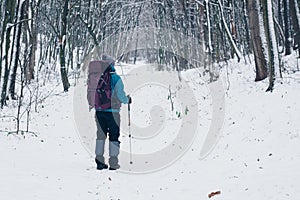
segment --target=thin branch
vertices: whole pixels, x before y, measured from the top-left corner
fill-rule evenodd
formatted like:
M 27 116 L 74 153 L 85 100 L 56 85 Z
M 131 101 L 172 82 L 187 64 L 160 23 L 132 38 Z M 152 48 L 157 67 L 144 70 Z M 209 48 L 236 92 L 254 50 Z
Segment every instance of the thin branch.
M 33 20 L 34 19 L 24 19 L 17 22 L 18 23 L 10 24 L 8 27 L 7 25 L 7 29 L 13 28 L 14 27 L 18 25 L 19 24 Z
M 58 31 L 51 21 L 49 17 L 48 18 L 48 14 L 47 16 L 41 9 L 41 13 L 45 16 L 48 21 L 50 26 L 52 27 L 54 32 L 55 32 L 56 36 L 59 36 L 60 35 Z
M 221 14 L 221 19 L 226 32 L 228 37 L 229 37 L 229 39 L 238 58 L 238 61 L 240 61 L 240 60 L 242 56 L 242 55 L 237 46 L 230 32 L 225 20 L 223 10 L 223 6 L 220 0 L 218 0 L 220 10 Z

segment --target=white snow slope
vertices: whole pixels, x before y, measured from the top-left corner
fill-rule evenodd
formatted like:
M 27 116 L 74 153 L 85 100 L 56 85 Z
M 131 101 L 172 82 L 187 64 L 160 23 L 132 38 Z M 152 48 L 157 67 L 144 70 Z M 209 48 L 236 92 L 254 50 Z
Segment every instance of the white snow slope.
M 300 185 L 300 123 L 299 119 L 300 113 L 300 73 L 285 75 L 285 78 L 276 82 L 274 93 L 266 93 L 267 81 L 254 83 L 254 66 L 231 62 L 228 66 L 229 78 L 224 71 L 221 75 L 227 85 L 230 80 L 229 90 L 225 90 L 225 118 L 223 128 L 213 150 L 204 158 L 199 157 L 203 141 L 203 135 L 202 130 L 206 130 L 209 125 L 207 120 L 210 108 L 209 99 L 201 96 L 201 92 L 197 91 L 197 85 L 192 86 L 198 99 L 204 101 L 198 104 L 200 108 L 199 124 L 203 129 L 199 128 L 195 139 L 184 155 L 168 166 L 152 172 L 135 174 L 130 172 L 105 170 L 99 171 L 95 170 L 94 157 L 83 143 L 74 122 L 73 105 L 73 92 L 52 96 L 31 122 L 32 130 L 38 132 L 37 137 L 30 134 L 20 135 L 8 135 L 0 132 L 0 199 L 7 200 L 64 200 L 68 199 L 77 200 L 120 200 L 160 200 L 164 199 L 181 200 L 209 199 L 208 194 L 218 191 L 222 193 L 211 197 L 217 200 L 233 200 L 237 199 L 250 200 L 296 200 L 300 199 L 299 189 Z M 161 141 L 156 140 L 147 146 L 147 151 L 154 151 L 162 146 Z M 149 95 L 144 91 L 137 99 L 133 98 L 134 104 L 142 106 L 143 95 Z M 195 71 L 191 70 L 183 73 L 183 77 L 192 77 L 196 81 Z M 135 139 L 133 143 L 134 151 L 144 150 Z M 126 149 L 128 138 L 123 136 L 121 145 Z M 6 125 L 2 119 L 0 126 L 2 131 Z M 127 117 L 122 114 L 122 123 L 126 123 Z M 175 124 L 176 114 L 169 119 Z M 143 116 L 133 110 L 132 115 Z M 202 111 L 208 109 L 207 117 Z M 173 125 L 167 127 L 171 133 Z M 130 79 L 129 73 L 126 79 Z

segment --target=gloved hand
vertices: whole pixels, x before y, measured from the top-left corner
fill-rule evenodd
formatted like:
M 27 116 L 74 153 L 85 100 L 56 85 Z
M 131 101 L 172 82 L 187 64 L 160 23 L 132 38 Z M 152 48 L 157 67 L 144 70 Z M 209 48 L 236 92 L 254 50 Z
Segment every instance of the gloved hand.
M 128 95 L 127 94 L 128 100 L 128 104 L 131 104 L 132 102 L 132 98 Z

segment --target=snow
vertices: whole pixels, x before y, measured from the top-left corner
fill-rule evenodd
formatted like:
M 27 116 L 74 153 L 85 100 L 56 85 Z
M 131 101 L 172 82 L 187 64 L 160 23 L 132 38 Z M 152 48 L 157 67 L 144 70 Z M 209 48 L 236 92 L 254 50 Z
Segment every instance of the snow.
M 132 126 L 133 142 L 133 165 L 129 166 L 126 154 L 128 150 L 128 141 L 127 112 L 126 107 L 122 107 L 121 167 L 120 171 L 96 171 L 94 162 L 93 147 L 94 136 L 93 127 L 85 129 L 89 138 L 83 139 L 77 113 L 80 111 L 90 125 L 94 126 L 93 113 L 88 111 L 83 94 L 85 76 L 69 93 L 63 93 L 49 97 L 40 111 L 31 120 L 31 129 L 37 132 L 37 137 L 31 134 L 10 135 L 0 132 L 0 155 L 1 159 L 0 172 L 0 199 L 10 200 L 29 199 L 33 200 L 62 199 L 111 199 L 116 200 L 149 199 L 207 199 L 211 192 L 222 191 L 211 199 L 228 200 L 239 198 L 246 200 L 259 199 L 270 200 L 299 199 L 300 159 L 300 129 L 299 122 L 300 106 L 299 102 L 300 76 L 299 72 L 284 75 L 283 79 L 276 82 L 274 92 L 266 93 L 267 81 L 254 83 L 254 66 L 232 61 L 227 65 L 229 77 L 224 67 L 221 76 L 224 95 L 224 118 L 220 133 L 216 134 L 215 139 L 206 156 L 201 155 L 213 119 L 213 96 L 211 86 L 201 79 L 197 70 L 184 71 L 181 76 L 189 82 L 178 82 L 170 78 L 175 111 L 170 110 L 169 87 L 162 79 L 153 79 L 150 75 L 153 66 L 142 63 L 135 65 L 122 64 L 125 76 L 123 78 L 126 89 L 133 96 L 132 113 L 132 122 L 136 127 Z M 142 171 L 136 166 L 140 165 L 137 154 L 149 155 L 166 147 L 164 142 L 172 143 L 180 131 L 179 122 L 183 126 L 186 117 L 194 116 L 194 107 L 188 106 L 190 111 L 184 116 L 185 104 L 196 102 L 197 116 L 190 125 L 196 124 L 195 134 L 185 131 L 185 137 L 194 137 L 186 142 L 185 149 L 165 165 Z M 138 127 L 144 129 L 151 124 L 159 123 L 161 120 L 156 121 L 157 111 L 164 113 L 162 118 L 164 126 L 157 126 L 163 130 L 148 138 L 137 134 Z M 181 85 L 192 89 L 191 102 L 181 97 L 176 86 Z M 131 80 L 147 82 L 138 88 L 131 88 Z M 295 67 L 296 60 L 291 56 L 286 59 L 286 64 Z M 11 122 L 0 118 L 0 130 Z M 177 117 L 176 111 L 180 111 L 183 116 Z M 161 105 L 158 111 L 154 105 Z M 159 164 L 165 160 L 155 160 Z M 116 69 L 121 74 L 120 67 Z M 152 82 L 147 80 L 152 78 Z

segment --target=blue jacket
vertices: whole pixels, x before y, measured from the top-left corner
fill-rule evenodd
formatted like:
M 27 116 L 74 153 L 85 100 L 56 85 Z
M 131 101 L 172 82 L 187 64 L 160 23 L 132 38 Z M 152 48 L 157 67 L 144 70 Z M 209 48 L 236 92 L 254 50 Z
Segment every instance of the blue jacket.
M 129 99 L 126 95 L 124 90 L 124 86 L 123 82 L 121 78 L 117 73 L 116 75 L 116 71 L 113 64 L 110 65 L 111 69 L 111 82 L 112 92 L 112 96 L 118 99 L 121 103 L 128 104 L 129 100 Z M 120 112 L 120 109 L 112 108 L 114 109 L 108 109 L 104 110 L 96 109 L 97 111 L 110 112 Z

